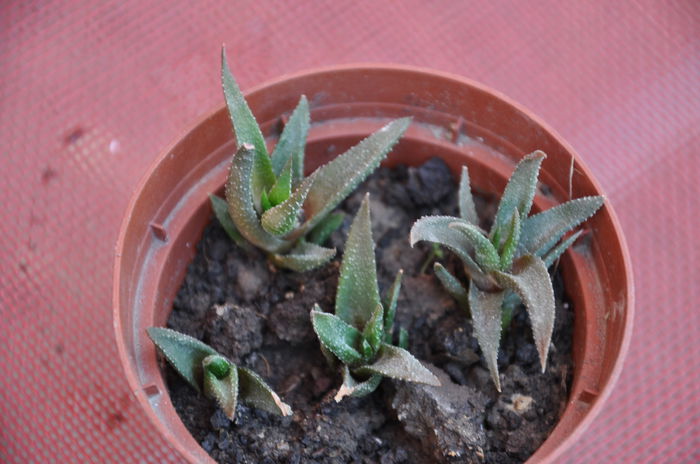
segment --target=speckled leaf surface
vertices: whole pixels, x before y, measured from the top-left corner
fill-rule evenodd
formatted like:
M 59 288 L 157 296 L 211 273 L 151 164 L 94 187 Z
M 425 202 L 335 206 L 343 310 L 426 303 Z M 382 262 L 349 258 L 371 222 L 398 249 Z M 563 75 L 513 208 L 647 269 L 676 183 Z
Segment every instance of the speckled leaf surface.
M 456 230 L 463 234 L 474 250 L 475 256 L 475 260 L 479 267 L 485 271 L 491 271 L 499 268 L 500 264 L 500 259 L 497 250 L 491 242 L 482 232 L 480 228 L 464 221 L 450 223 L 448 227 Z
M 384 343 L 381 348 L 375 362 L 370 365 L 364 365 L 354 370 L 356 372 L 364 375 L 379 374 L 396 379 L 401 380 L 423 383 L 436 386 L 440 386 L 439 380 L 412 355 L 407 350 Z
M 539 150 L 525 156 L 518 164 L 510 178 L 500 201 L 492 230 L 497 230 L 502 231 L 507 228 L 513 214 L 514 210 L 518 210 L 521 218 L 527 217 L 532 205 L 536 189 L 539 170 L 542 162 L 547 156 Z
M 402 269 L 398 271 L 394 281 L 386 294 L 384 304 L 385 308 L 384 319 L 384 341 L 387 343 L 391 343 L 392 339 L 394 322 L 403 274 L 403 270 Z
M 311 313 L 312 326 L 322 345 L 336 356 L 340 360 L 344 363 L 350 365 L 362 362 L 362 356 L 358 350 L 362 339 L 362 335 L 360 331 L 348 324 L 337 316 L 329 313 L 323 312 L 318 305 L 314 305 L 314 308 Z
M 475 225 L 479 225 L 479 219 L 476 210 L 471 190 L 469 173 L 467 166 L 462 166 L 458 195 L 459 209 L 461 218 Z
M 463 262 L 471 274 L 481 274 L 484 273 L 470 255 L 473 251 L 472 243 L 468 239 L 462 232 L 449 227 L 450 224 L 462 221 L 466 224 L 469 224 L 462 219 L 450 216 L 424 216 L 417 220 L 412 227 L 410 233 L 410 242 L 412 247 L 419 241 L 427 241 L 445 246 L 455 253 Z
M 300 210 L 314 180 L 313 176 L 305 179 L 302 183 L 290 197 L 280 204 L 266 211 L 262 216 L 260 221 L 265 231 L 271 234 L 279 236 L 286 234 L 292 230 L 297 223 Z
M 249 406 L 264 410 L 277 415 L 286 416 L 293 414 L 290 406 L 283 402 L 279 397 L 263 379 L 253 371 L 243 367 L 238 367 L 239 389 L 239 395 L 242 402 Z
M 234 420 L 238 396 L 238 369 L 233 365 L 226 376 L 222 379 L 217 378 L 213 373 L 206 369 L 206 358 L 203 364 L 205 365 L 204 374 L 204 394 L 215 399 L 219 406 L 230 420 Z
M 583 232 L 584 231 L 578 231 L 569 237 L 561 242 L 555 247 L 550 250 L 543 258 L 544 263 L 548 268 L 574 243 Z
M 378 374 L 374 374 L 364 381 L 359 381 L 354 378 L 347 365 L 343 365 L 342 368 L 343 383 L 336 394 L 334 398 L 336 402 L 340 402 L 345 396 L 358 397 L 363 397 L 375 391 L 381 382 L 382 376 Z
M 513 215 L 509 224 L 505 241 L 503 245 L 503 249 L 500 252 L 500 264 L 499 266 L 501 270 L 508 270 L 512 264 L 518 245 L 521 232 L 521 226 L 520 215 L 517 210 L 514 210 Z
M 271 156 L 272 167 L 275 174 L 279 176 L 285 165 L 291 160 L 292 164 L 292 179 L 295 186 L 303 179 L 304 161 L 304 153 L 310 121 L 309 105 L 306 97 L 302 95 L 297 106 L 289 118 L 275 147 Z
M 335 248 L 328 248 L 304 241 L 300 241 L 292 250 L 285 254 L 276 254 L 272 256 L 272 260 L 275 265 L 298 272 L 303 272 L 308 271 L 326 263 L 335 256 L 336 252 Z
M 471 311 L 473 327 L 475 334 L 493 381 L 498 391 L 501 391 L 497 360 L 500 342 L 502 326 L 501 313 L 501 309 L 504 297 L 504 291 L 494 292 L 485 292 L 480 290 L 477 286 L 472 283 L 469 289 L 469 306 Z
M 448 293 L 459 303 L 460 307 L 465 308 L 469 308 L 467 291 L 458 279 L 439 263 L 435 263 L 433 268 L 436 276 Z

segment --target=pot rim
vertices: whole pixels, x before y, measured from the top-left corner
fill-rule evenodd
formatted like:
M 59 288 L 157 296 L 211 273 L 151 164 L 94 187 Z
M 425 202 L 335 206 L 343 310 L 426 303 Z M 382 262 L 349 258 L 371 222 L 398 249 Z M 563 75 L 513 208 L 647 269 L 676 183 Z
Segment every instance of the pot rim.
M 626 274 L 625 305 L 622 336 L 620 347 L 609 377 L 587 414 L 555 449 L 544 457 L 537 456 L 538 450 L 526 462 L 553 462 L 575 443 L 584 433 L 593 420 L 598 416 L 619 378 L 631 343 L 635 307 L 633 274 L 627 242 L 617 215 L 600 185 L 575 149 L 552 127 L 533 112 L 501 92 L 481 83 L 452 73 L 416 66 L 388 63 L 359 62 L 346 64 L 324 66 L 283 74 L 254 86 L 245 92 L 247 98 L 257 93 L 288 81 L 349 71 L 400 72 L 447 80 L 474 88 L 502 101 L 528 116 L 535 124 L 541 127 L 569 152 L 573 154 L 580 172 L 606 200 L 605 206 L 610 216 L 610 221 L 619 241 L 623 267 Z M 114 252 L 112 300 L 113 325 L 119 357 L 129 385 L 151 422 L 157 426 L 160 420 L 152 410 L 148 401 L 143 395 L 136 394 L 142 387 L 134 370 L 130 368 L 128 348 L 122 335 L 123 331 L 120 310 L 121 301 L 119 289 L 121 284 L 120 269 L 122 265 L 121 251 L 124 247 L 127 230 L 140 195 L 149 180 L 172 151 L 190 132 L 199 127 L 214 115 L 225 108 L 225 104 L 217 104 L 185 128 L 180 133 L 154 160 L 135 186 L 121 222 Z M 157 428 L 165 435 L 170 445 L 184 457 L 190 454 L 187 447 L 161 426 Z

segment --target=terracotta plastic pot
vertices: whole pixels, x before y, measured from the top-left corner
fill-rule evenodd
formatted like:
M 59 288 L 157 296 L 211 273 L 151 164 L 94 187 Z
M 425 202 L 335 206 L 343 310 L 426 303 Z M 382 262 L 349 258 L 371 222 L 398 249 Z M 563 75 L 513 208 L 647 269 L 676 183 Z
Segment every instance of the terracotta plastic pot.
M 312 125 L 308 141 L 307 166 L 310 170 L 338 154 L 394 117 L 412 115 L 415 121 L 387 160 L 388 166 L 395 163 L 418 164 L 435 155 L 444 159 L 456 175 L 464 162 L 468 165 L 475 189 L 501 193 L 517 159 L 538 148 L 547 152 L 540 179 L 548 192 L 536 197 L 535 209 L 545 208 L 571 198 L 603 193 L 573 149 L 535 116 L 496 92 L 462 78 L 424 70 L 393 66 L 355 66 L 324 69 L 280 79 L 248 92 L 248 100 L 268 139 L 273 143 L 284 117 L 292 110 L 301 94 L 306 94 L 311 104 Z M 183 425 L 171 404 L 152 343 L 146 338 L 146 327 L 164 325 L 204 228 L 211 216 L 207 194 L 221 190 L 235 146 L 229 116 L 223 107 L 198 123 L 188 134 L 163 153 L 139 185 L 129 205 L 117 242 L 114 281 L 114 323 L 120 356 L 131 388 L 154 425 L 189 462 L 212 462 Z M 632 274 L 624 238 L 609 202 L 585 226 L 591 231 L 584 251 L 579 247 L 566 253 L 561 264 L 567 292 L 575 308 L 574 349 L 574 380 L 567 407 L 550 436 L 528 462 L 551 462 L 575 441 L 601 409 L 617 378 L 630 340 L 633 311 Z

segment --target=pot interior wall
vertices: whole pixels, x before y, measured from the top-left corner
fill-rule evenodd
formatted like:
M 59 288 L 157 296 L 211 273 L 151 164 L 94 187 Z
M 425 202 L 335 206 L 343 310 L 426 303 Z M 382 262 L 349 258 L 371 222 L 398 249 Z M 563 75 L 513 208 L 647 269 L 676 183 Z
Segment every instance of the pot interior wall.
M 572 197 L 601 194 L 588 172 L 558 138 L 527 113 L 478 86 L 452 77 L 396 68 L 355 68 L 331 72 L 324 71 L 290 78 L 266 86 L 249 94 L 248 100 L 271 143 L 280 127 L 280 114 L 289 113 L 303 92 L 310 98 L 313 122 L 308 143 L 307 168 L 313 169 L 363 138 L 393 117 L 412 115 L 415 122 L 387 160 L 388 165 L 395 163 L 418 164 L 433 156 L 441 156 L 457 175 L 462 164 L 468 164 L 475 189 L 500 193 L 517 159 L 537 148 L 548 153 L 541 178 L 545 187 L 536 198 L 535 209 L 544 209 Z M 185 272 L 210 215 L 208 194 L 221 190 L 235 146 L 227 113 L 222 109 L 207 118 L 159 159 L 130 205 L 118 243 L 115 270 L 115 323 L 119 346 L 130 383 L 153 423 L 174 441 L 174 445 L 187 458 L 195 463 L 210 459 L 183 427 L 173 408 L 156 362 L 156 352 L 144 333 L 147 326 L 164 325 Z M 569 296 L 575 306 L 574 382 L 569 403 L 560 423 L 532 459 L 554 458 L 564 441 L 572 441 L 591 418 L 595 405 L 608 394 L 608 382 L 616 376 L 626 343 L 625 330 L 629 325 L 632 292 L 626 252 L 612 211 L 608 204 L 586 226 L 591 232 L 574 251 L 567 252 L 561 263 Z

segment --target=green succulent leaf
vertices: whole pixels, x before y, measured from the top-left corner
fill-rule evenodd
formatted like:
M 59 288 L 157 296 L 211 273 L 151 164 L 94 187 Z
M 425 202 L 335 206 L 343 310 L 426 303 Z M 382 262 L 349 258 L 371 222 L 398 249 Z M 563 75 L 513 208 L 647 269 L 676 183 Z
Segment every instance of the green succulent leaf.
M 270 188 L 275 183 L 275 176 L 261 131 L 230 70 L 226 57 L 225 48 L 222 46 L 222 82 L 224 94 L 229 113 L 235 132 L 239 148 L 245 144 L 253 145 L 254 161 L 251 184 L 255 199 L 260 198 L 262 191 Z
M 265 383 L 263 379 L 254 372 L 244 367 L 238 367 L 239 389 L 239 394 L 242 402 L 249 406 L 264 410 L 276 415 L 287 416 L 291 415 L 292 411 L 289 405 L 281 401 L 278 395 Z
M 369 199 L 369 195 L 366 195 L 350 228 L 341 265 L 335 305 L 335 314 L 350 325 L 360 328 L 364 327 L 370 319 L 375 308 L 381 303 L 378 289 L 375 258 L 374 253 L 374 243 L 372 238 Z
M 371 317 L 365 326 L 362 334 L 364 339 L 368 342 L 372 350 L 372 356 L 378 351 L 383 341 L 384 335 L 384 309 L 381 303 L 376 306 L 376 307 Z
M 475 335 L 485 359 L 493 381 L 498 391 L 501 391 L 497 360 L 501 333 L 501 308 L 504 297 L 504 292 L 485 292 L 480 290 L 476 285 L 472 283 L 469 290 L 469 303 Z
M 473 259 L 470 254 L 473 250 L 472 242 L 461 232 L 450 227 L 450 224 L 461 221 L 467 224 L 467 222 L 459 218 L 448 216 L 425 216 L 416 221 L 412 227 L 410 233 L 410 243 L 412 247 L 419 241 L 425 241 L 437 243 L 448 248 L 458 256 L 464 264 L 468 272 L 472 278 L 479 275 L 483 275 L 483 271 Z
M 340 402 L 345 396 L 356 397 L 362 397 L 374 392 L 381 382 L 382 376 L 377 374 L 371 375 L 367 380 L 361 381 L 357 381 L 352 375 L 347 365 L 342 365 L 343 382 L 334 399 L 336 402 Z
M 343 154 L 318 169 L 315 173 L 317 177 L 305 203 L 305 211 L 307 215 L 307 220 L 303 230 L 309 230 L 314 227 L 345 198 L 372 172 L 376 169 L 408 127 L 411 122 L 411 118 L 402 118 L 391 122 L 356 145 Z
M 527 218 L 523 221 L 521 239 L 521 247 L 525 252 L 542 256 L 568 232 L 593 215 L 604 204 L 604 196 L 590 196 L 572 200 Z
M 230 216 L 238 231 L 252 244 L 270 252 L 277 252 L 285 243 L 278 238 L 270 234 L 262 228 L 253 201 L 253 191 L 251 187 L 251 176 L 255 154 L 254 149 L 246 144 L 241 146 L 232 161 L 225 189 L 226 199 Z
M 483 233 L 478 227 L 463 221 L 450 223 L 449 227 L 455 229 L 464 234 L 467 239 L 473 247 L 475 252 L 475 260 L 479 266 L 487 272 L 500 268 L 500 258 L 496 249 L 489 239 Z
M 544 263 L 548 268 L 574 243 L 583 232 L 584 231 L 578 231 L 569 237 L 561 242 L 555 247 L 548 252 L 543 258 Z
M 273 207 L 272 203 L 269 198 L 268 195 L 264 189 L 261 193 L 260 204 L 260 208 L 263 213 L 267 211 Z
M 521 230 L 520 216 L 517 210 L 514 210 L 509 226 L 508 231 L 500 257 L 500 269 L 505 271 L 509 269 L 512 264 L 518 246 Z
M 479 225 L 479 219 L 475 207 L 470 185 L 470 179 L 467 167 L 463 165 L 462 169 L 458 196 L 460 216 L 463 219 L 475 225 Z
M 501 232 L 507 228 L 515 210 L 517 210 L 521 218 L 527 217 L 532 205 L 536 189 L 539 171 L 542 161 L 546 156 L 543 152 L 539 150 L 527 155 L 519 162 L 509 180 L 498 207 L 492 230 L 492 236 L 497 232 Z
M 537 256 L 527 255 L 520 258 L 514 262 L 512 273 L 496 272 L 494 277 L 502 287 L 509 289 L 518 294 L 527 309 L 531 324 L 535 343 L 540 357 L 542 372 L 545 371 L 548 351 L 554 324 L 555 310 L 555 300 L 551 281 L 545 262 Z
M 307 241 L 320 245 L 324 244 L 327 241 L 334 231 L 338 229 L 342 224 L 346 215 L 340 211 L 335 213 L 332 213 L 327 216 L 316 225 L 307 236 Z
M 167 328 L 153 327 L 147 329 L 147 334 L 159 351 L 173 368 L 191 385 L 198 391 L 201 391 L 201 386 L 203 375 L 203 360 L 209 356 L 218 354 L 215 350 L 198 340 L 194 338 Z
M 384 303 L 386 310 L 384 316 L 384 342 L 391 344 L 392 340 L 394 320 L 397 307 L 398 299 L 401 287 L 401 284 L 403 273 L 402 269 L 397 272 L 394 282 L 387 292 Z
M 461 308 L 469 308 L 468 298 L 468 294 L 466 290 L 459 280 L 454 276 L 445 268 L 439 263 L 435 263 L 434 268 L 435 275 L 447 291 L 458 303 Z
M 265 231 L 271 234 L 279 236 L 289 233 L 297 223 L 300 210 L 314 180 L 313 176 L 305 179 L 297 189 L 287 200 L 263 213 L 260 221 Z
M 222 379 L 226 377 L 231 370 L 232 364 L 224 357 L 220 355 L 211 355 L 203 360 L 203 366 L 205 371 L 214 375 L 218 379 Z
M 313 243 L 309 243 L 302 240 L 290 251 L 286 254 L 273 254 L 272 259 L 273 263 L 280 267 L 292 270 L 296 272 L 304 272 L 318 267 L 328 262 L 335 256 L 336 252 L 335 248 L 328 248 L 322 247 Z
M 276 206 L 282 203 L 290 197 L 292 190 L 292 160 L 290 159 L 281 172 L 275 183 L 270 190 L 268 195 L 271 206 Z
M 239 246 L 246 248 L 248 245 L 243 237 L 236 228 L 228 212 L 228 204 L 224 199 L 212 194 L 209 196 L 213 212 L 215 216 L 228 236 Z
M 217 355 L 213 355 L 206 358 L 203 363 L 204 367 L 204 391 L 205 395 L 215 399 L 219 406 L 230 420 L 234 421 L 238 395 L 238 375 L 236 366 L 229 365 L 227 375 L 220 377 L 210 370 L 211 365 L 220 364 L 222 360 L 228 362 L 221 356 Z
M 401 349 L 408 350 L 409 338 L 408 332 L 405 328 L 401 327 L 399 331 L 399 336 L 398 347 L 403 348 Z
M 322 345 L 336 356 L 342 362 L 349 365 L 357 364 L 363 362 L 363 357 L 358 350 L 361 344 L 363 338 L 361 332 L 335 315 L 321 311 L 319 305 L 314 305 L 311 315 L 312 325 L 314 330 Z
M 286 164 L 290 161 L 292 162 L 292 179 L 295 185 L 299 183 L 303 179 L 304 169 L 304 155 L 306 140 L 310 123 L 310 117 L 308 101 L 304 95 L 302 95 L 297 106 L 290 117 L 285 126 L 271 157 L 271 161 L 274 173 L 278 176 Z
M 384 343 L 382 346 L 374 363 L 370 365 L 364 365 L 353 370 L 354 373 L 361 375 L 367 375 L 378 374 L 396 379 L 421 383 L 436 386 L 441 386 L 439 380 L 412 355 L 407 350 Z

